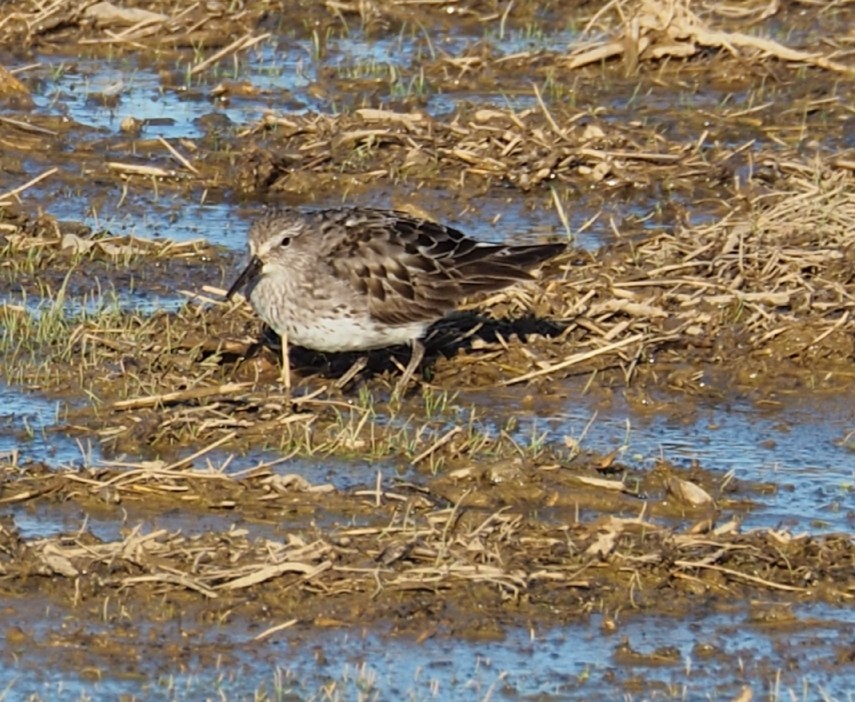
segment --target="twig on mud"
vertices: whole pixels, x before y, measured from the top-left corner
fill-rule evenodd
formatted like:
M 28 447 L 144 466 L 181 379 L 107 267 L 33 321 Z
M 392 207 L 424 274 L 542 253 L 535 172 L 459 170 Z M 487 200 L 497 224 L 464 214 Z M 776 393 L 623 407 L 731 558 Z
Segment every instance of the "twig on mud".
M 14 197 L 46 178 L 58 172 L 59 171 L 58 167 L 53 167 L 20 186 L 0 195 L 0 204 L 10 204 L 5 202 L 6 198 Z
M 295 618 L 279 624 L 272 626 L 255 636 L 252 640 L 256 642 L 263 641 L 274 634 L 289 628 L 296 624 L 299 620 Z
M 431 445 L 423 451 L 411 459 L 411 465 L 416 465 L 423 460 L 435 452 L 440 448 L 449 442 L 462 431 L 462 427 L 454 427 L 437 440 Z
M 265 565 L 244 576 L 226 582 L 218 586 L 219 589 L 230 590 L 244 589 L 289 572 L 303 574 L 304 580 L 308 580 L 332 567 L 332 562 L 327 560 L 315 566 L 299 562 L 288 562 L 272 565 Z
M 46 489 L 34 490 L 26 490 L 12 495 L 0 497 L 0 504 L 14 504 L 37 498 L 49 491 L 52 488 L 44 488 Z
M 161 135 L 156 138 L 173 156 L 177 160 L 188 170 L 194 174 L 199 176 L 199 171 L 165 139 Z
M 157 574 L 127 577 L 120 581 L 122 586 L 126 586 L 152 582 L 159 582 L 179 586 L 199 593 L 210 599 L 215 599 L 219 596 L 215 591 L 203 585 L 185 573 L 176 574 L 166 573 L 159 573 Z
M 230 303 L 222 299 L 217 299 L 203 295 L 197 292 L 183 289 L 178 289 L 178 294 L 185 296 L 191 301 L 218 306 L 228 305 Z M 218 291 L 222 298 L 224 297 L 225 291 L 218 288 L 213 288 L 213 290 Z M 210 286 L 202 286 L 202 290 L 205 291 L 212 288 Z
M 269 38 L 272 34 L 266 33 L 257 37 L 252 37 L 250 33 L 236 40 L 232 43 L 191 69 L 190 74 L 192 77 L 205 70 L 218 61 L 231 53 L 247 49 Z
M 232 440 L 237 434 L 237 432 L 232 431 L 190 455 L 165 467 L 164 470 L 168 471 L 175 470 L 191 463 L 196 459 L 225 443 Z
M 702 562 L 692 561 L 675 561 L 674 565 L 678 567 L 688 569 L 699 568 L 712 570 L 744 580 L 774 589 L 791 592 L 808 592 L 807 588 L 792 586 L 778 583 L 733 569 Z
M 569 241 L 573 241 L 573 233 L 571 228 L 569 219 L 567 215 L 566 210 L 560 198 L 557 190 L 553 187 L 550 188 L 554 206 L 561 222 L 568 240 Z
M 4 123 L 22 130 L 22 131 L 54 137 L 58 136 L 59 132 L 26 122 L 7 117 L 0 116 L 0 122 Z
M 558 125 L 545 103 L 538 87 L 536 84 L 532 84 L 532 87 L 539 106 L 545 118 L 552 129 L 556 136 L 565 139 L 567 134 Z
M 581 475 L 575 475 L 571 477 L 577 481 L 590 486 L 621 492 L 632 495 L 636 495 L 637 493 L 630 491 L 626 484 L 618 480 L 612 480 Z
M 799 348 L 789 353 L 788 356 L 797 356 L 809 349 L 815 346 L 834 332 L 840 329 L 849 321 L 852 310 L 846 310 L 846 312 L 833 324 L 827 329 Z
M 645 335 L 641 334 L 637 334 L 604 347 L 581 353 L 572 356 L 558 363 L 548 365 L 535 371 L 530 372 L 507 380 L 501 381 L 500 385 L 506 386 L 524 382 L 531 379 L 552 373 L 556 371 L 565 369 L 582 362 L 617 350 L 644 339 Z
M 241 392 L 253 384 L 248 382 L 228 383 L 219 386 L 196 388 L 117 401 L 112 404 L 113 410 L 121 410 L 134 409 L 179 403 L 191 400 L 203 399 L 215 395 L 226 395 Z
M 845 158 L 836 158 L 832 160 L 832 163 L 835 167 L 852 171 L 855 171 L 855 161 Z
M 644 161 L 664 163 L 672 163 L 680 161 L 684 156 L 681 154 L 676 154 L 649 152 L 637 152 L 610 150 L 602 150 L 583 147 L 577 150 L 579 153 L 598 160 L 619 159 L 637 160 Z
M 163 178 L 174 178 L 178 176 L 176 172 L 157 167 L 137 164 L 130 164 L 118 162 L 108 162 L 104 165 L 110 170 L 131 175 L 136 175 L 149 176 Z

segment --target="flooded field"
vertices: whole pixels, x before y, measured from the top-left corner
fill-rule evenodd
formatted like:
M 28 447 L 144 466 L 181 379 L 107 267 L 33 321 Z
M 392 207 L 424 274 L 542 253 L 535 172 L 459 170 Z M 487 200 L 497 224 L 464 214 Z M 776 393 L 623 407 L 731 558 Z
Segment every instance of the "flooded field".
M 10 0 L 0 7 L 0 568 L 0 699 L 515 700 L 852 700 L 855 695 L 855 400 L 855 107 L 852 3 L 514 2 L 429 0 L 364 2 L 131 3 Z M 360 371 L 352 357 L 291 348 L 294 389 L 282 387 L 278 347 L 244 299 L 223 299 L 245 260 L 247 231 L 266 205 L 388 207 L 452 225 L 485 242 L 568 244 L 537 280 L 473 300 L 428 332 L 426 360 L 409 394 L 391 395 L 409 349 L 373 351 Z

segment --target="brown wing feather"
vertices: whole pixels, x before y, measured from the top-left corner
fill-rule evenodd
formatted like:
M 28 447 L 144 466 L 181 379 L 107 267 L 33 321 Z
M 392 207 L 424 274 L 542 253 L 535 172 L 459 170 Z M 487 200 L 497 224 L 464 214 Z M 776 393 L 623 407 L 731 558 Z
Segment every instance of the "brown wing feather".
M 327 237 L 330 247 L 323 257 L 330 261 L 335 274 L 348 280 L 355 290 L 368 294 L 371 314 L 380 322 L 391 324 L 434 321 L 454 309 L 461 298 L 479 292 L 497 291 L 515 282 L 532 278 L 527 270 L 559 253 L 565 247 L 560 244 L 509 246 L 480 243 L 449 227 L 401 213 L 359 209 L 355 210 L 331 210 L 318 213 L 328 226 L 343 232 L 340 237 Z

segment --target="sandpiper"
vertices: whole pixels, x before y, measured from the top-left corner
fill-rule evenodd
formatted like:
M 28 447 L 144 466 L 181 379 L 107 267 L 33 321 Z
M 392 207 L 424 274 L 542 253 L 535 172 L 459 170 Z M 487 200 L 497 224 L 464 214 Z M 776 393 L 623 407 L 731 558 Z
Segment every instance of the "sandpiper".
M 411 343 L 411 358 L 394 392 L 404 389 L 423 358 L 425 349 L 421 339 L 428 327 L 454 309 L 461 298 L 477 293 L 496 291 L 519 281 L 532 280 L 531 269 L 565 250 L 565 244 L 505 245 L 475 241 L 454 228 L 396 211 L 353 207 L 307 211 L 291 208 L 271 208 L 251 227 L 248 237 L 250 261 L 226 294 L 229 299 L 243 287 L 254 310 L 283 340 L 283 382 L 289 391 L 288 342 L 320 352 L 363 351 Z

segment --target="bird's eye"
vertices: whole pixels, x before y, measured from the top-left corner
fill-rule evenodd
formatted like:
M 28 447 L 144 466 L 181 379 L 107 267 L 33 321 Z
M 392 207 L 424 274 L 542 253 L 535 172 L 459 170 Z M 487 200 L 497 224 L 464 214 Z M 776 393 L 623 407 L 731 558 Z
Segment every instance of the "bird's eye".
M 288 247 L 291 242 L 291 237 L 285 237 L 281 240 L 280 245 L 282 247 Z

